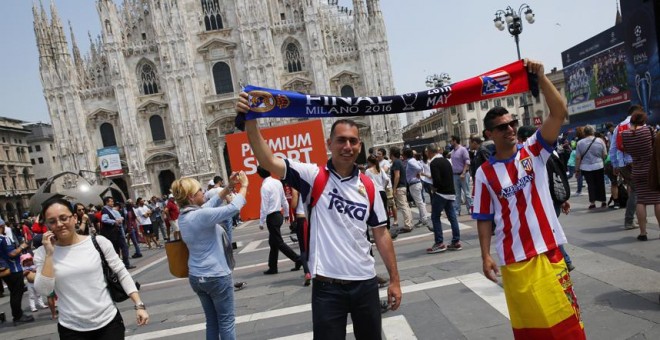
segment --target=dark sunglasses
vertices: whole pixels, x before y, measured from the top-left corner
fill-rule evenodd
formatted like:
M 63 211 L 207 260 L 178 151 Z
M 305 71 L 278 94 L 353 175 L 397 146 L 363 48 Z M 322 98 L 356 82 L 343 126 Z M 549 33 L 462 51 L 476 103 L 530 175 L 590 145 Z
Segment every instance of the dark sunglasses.
M 519 120 L 515 119 L 511 121 L 510 122 L 497 125 L 490 128 L 491 132 L 493 130 L 498 130 L 502 132 L 503 132 L 507 131 L 510 126 L 513 130 L 514 129 L 518 128 L 519 124 Z

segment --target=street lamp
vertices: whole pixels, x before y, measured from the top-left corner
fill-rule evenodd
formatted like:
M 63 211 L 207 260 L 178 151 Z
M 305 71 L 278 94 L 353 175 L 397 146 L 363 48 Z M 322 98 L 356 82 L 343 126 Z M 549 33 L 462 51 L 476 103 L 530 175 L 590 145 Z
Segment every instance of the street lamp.
M 516 44 L 518 59 L 520 60 L 521 58 L 519 46 L 519 36 L 523 30 L 522 15 L 524 14 L 525 18 L 530 25 L 535 22 L 535 16 L 529 5 L 523 3 L 517 12 L 509 5 L 505 10 L 497 10 L 495 14 L 494 24 L 497 29 L 501 31 L 505 29 L 505 22 L 509 33 L 513 36 Z M 502 20 L 502 16 L 504 16 L 504 21 Z
M 439 88 L 451 84 L 451 78 L 449 74 L 442 72 L 444 73 L 429 75 L 426 79 L 426 86 L 433 88 Z M 455 124 L 449 119 L 452 125 L 459 125 L 459 137 L 462 142 L 463 129 L 461 117 L 461 112 L 457 109 L 457 123 Z M 443 110 L 446 114 L 448 111 L 451 116 L 450 110 Z
M 519 36 L 523 30 L 523 25 L 521 17 L 522 17 L 524 13 L 525 18 L 529 24 L 533 24 L 535 21 L 535 15 L 528 4 L 523 3 L 517 12 L 510 6 L 507 6 L 506 10 L 497 10 L 495 14 L 494 24 L 497 29 L 503 31 L 506 25 L 508 31 L 514 38 L 516 45 L 518 60 L 521 59 L 519 44 Z M 527 95 L 523 94 L 521 102 L 521 108 L 523 106 L 525 118 L 529 120 L 529 111 L 528 107 L 532 105 L 527 103 Z M 502 16 L 504 16 L 504 21 L 502 20 Z

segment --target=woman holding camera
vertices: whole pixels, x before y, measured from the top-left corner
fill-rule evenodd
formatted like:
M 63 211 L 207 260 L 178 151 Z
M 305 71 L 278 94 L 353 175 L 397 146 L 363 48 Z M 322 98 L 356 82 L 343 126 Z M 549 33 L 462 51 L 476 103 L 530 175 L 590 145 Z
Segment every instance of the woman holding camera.
M 245 197 L 247 192 L 248 180 L 246 175 L 243 171 L 232 175 L 228 186 L 212 197 L 205 203 L 204 193 L 199 182 L 192 178 L 184 178 L 176 180 L 170 189 L 181 209 L 178 221 L 181 235 L 189 250 L 189 257 L 188 261 L 190 285 L 200 299 L 206 318 L 206 339 L 214 339 L 231 340 L 235 339 L 234 295 L 232 277 L 231 245 L 221 223 L 235 215 L 246 203 Z M 237 195 L 228 196 L 237 182 L 241 185 Z M 234 197 L 228 205 L 221 206 L 223 199 Z
M 37 269 L 34 281 L 37 291 L 45 295 L 50 294 L 53 289 L 58 296 L 58 332 L 61 339 L 88 339 L 92 340 L 113 339 L 123 339 L 125 332 L 123 320 L 109 293 L 102 269 L 101 258 L 90 236 L 78 234 L 75 229 L 78 219 L 73 207 L 67 200 L 56 198 L 44 202 L 42 215 L 49 230 L 43 236 L 43 247 L 36 250 L 34 259 Z M 137 326 L 147 324 L 149 317 L 144 304 L 141 300 L 133 280 L 115 251 L 111 242 L 104 237 L 99 235 L 96 240 L 110 268 L 117 274 L 123 288 L 135 304 Z

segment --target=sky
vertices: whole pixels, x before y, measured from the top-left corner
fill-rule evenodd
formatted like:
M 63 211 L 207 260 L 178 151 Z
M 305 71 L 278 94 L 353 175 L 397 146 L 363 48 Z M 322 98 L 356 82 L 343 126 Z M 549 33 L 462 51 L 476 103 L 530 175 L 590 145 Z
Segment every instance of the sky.
M 514 39 L 506 30 L 500 31 L 495 28 L 493 21 L 496 11 L 510 6 L 517 10 L 523 2 L 483 0 L 441 1 L 437 0 L 380 0 L 388 35 L 391 65 L 396 93 L 424 91 L 426 77 L 433 74 L 448 73 L 454 83 L 515 61 L 517 57 Z M 32 0 L 2 0 L 0 4 L 0 91 L 0 116 L 35 122 L 50 122 L 40 80 L 38 57 L 33 28 Z M 528 4 L 535 14 L 535 21 L 532 25 L 523 20 L 523 31 L 520 37 L 521 56 L 543 61 L 548 72 L 555 67 L 561 69 L 561 52 L 613 26 L 618 5 L 616 0 L 528 0 Z M 72 25 L 81 53 L 86 55 L 89 45 L 88 31 L 94 38 L 101 32 L 94 0 L 54 0 L 68 36 L 68 20 Z M 352 7 L 352 0 L 340 0 L 339 5 Z M 42 0 L 49 7 L 51 0 Z

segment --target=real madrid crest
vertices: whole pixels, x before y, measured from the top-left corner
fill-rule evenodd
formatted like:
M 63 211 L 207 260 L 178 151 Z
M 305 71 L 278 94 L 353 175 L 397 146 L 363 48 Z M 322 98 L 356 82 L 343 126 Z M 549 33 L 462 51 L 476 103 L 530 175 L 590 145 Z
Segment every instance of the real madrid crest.
M 254 112 L 263 113 L 271 111 L 275 106 L 279 107 L 281 109 L 287 108 L 290 104 L 290 99 L 286 96 L 281 94 L 274 96 L 270 93 L 265 91 L 256 90 L 248 92 L 249 97 L 248 101 L 250 106 L 250 110 Z
M 367 193 L 366 195 L 366 189 L 364 185 L 363 184 L 359 184 L 358 188 L 358 192 L 364 197 L 366 197 Z
M 529 157 L 526 158 L 522 159 L 521 158 L 520 162 L 523 167 L 524 167 L 525 171 L 530 172 L 533 170 L 533 163 L 531 158 Z

